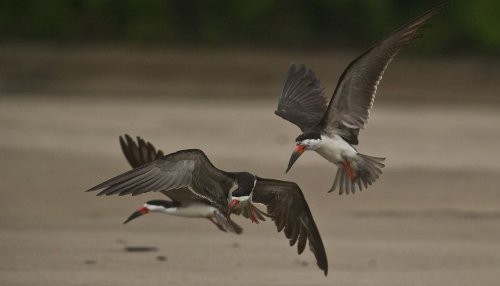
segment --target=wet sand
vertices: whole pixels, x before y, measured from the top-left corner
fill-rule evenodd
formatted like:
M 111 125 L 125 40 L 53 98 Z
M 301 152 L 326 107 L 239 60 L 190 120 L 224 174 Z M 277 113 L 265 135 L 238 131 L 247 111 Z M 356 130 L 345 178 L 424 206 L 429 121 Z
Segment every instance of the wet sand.
M 322 285 L 497 285 L 500 281 L 500 175 L 500 108 L 496 105 L 404 105 L 376 104 L 369 127 L 361 132 L 359 150 L 367 154 L 387 157 L 383 176 L 369 190 L 349 196 L 326 193 L 332 182 L 335 168 L 314 153 L 303 155 L 289 175 L 283 173 L 299 129 L 273 115 L 274 100 L 231 100 L 224 102 L 170 100 L 133 98 L 33 97 L 0 97 L 0 180 L 2 193 L 0 203 L 0 285 Z M 260 176 L 297 181 L 305 193 L 324 241 L 330 264 L 328 277 L 324 277 L 308 249 L 299 257 L 271 222 L 256 225 L 235 217 L 245 230 L 241 236 L 220 232 L 207 221 L 152 214 L 122 226 L 123 220 L 146 200 L 162 197 L 157 194 L 147 194 L 136 197 L 98 197 L 84 190 L 129 168 L 119 149 L 117 137 L 125 133 L 142 136 L 166 152 L 187 148 L 202 148 L 217 167 L 228 170 L 247 170 Z M 126 247 L 147 247 L 150 251 L 126 251 Z

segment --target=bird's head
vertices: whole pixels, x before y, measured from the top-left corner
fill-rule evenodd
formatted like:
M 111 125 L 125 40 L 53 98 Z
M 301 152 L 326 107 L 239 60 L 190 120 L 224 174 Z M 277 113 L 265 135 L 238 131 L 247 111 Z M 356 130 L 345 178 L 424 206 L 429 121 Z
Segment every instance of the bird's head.
M 315 150 L 321 147 L 321 134 L 318 132 L 312 131 L 314 132 L 307 132 L 300 135 L 296 138 L 296 144 L 293 152 L 290 158 L 288 166 L 286 170 L 286 174 L 289 171 L 297 159 L 307 150 Z
M 240 207 L 240 204 L 244 204 L 249 203 L 251 204 L 253 191 L 257 180 L 255 175 L 246 172 L 236 173 L 236 181 L 235 188 L 229 192 L 228 200 L 227 215 L 229 217 L 231 213 L 235 208 Z
M 167 210 L 168 209 L 173 208 L 177 206 L 174 202 L 165 200 L 153 200 L 146 202 L 143 206 L 136 211 L 130 215 L 126 221 L 124 221 L 124 224 L 138 217 L 148 213 L 151 212 L 166 212 Z

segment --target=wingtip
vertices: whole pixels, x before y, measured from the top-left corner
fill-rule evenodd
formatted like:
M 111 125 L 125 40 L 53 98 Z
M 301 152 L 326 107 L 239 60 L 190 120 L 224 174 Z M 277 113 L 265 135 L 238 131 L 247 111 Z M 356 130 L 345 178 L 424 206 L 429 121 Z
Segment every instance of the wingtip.
M 85 192 L 92 192 L 97 190 L 100 189 L 95 187 L 97 186 L 95 186 L 89 189 L 85 190 Z
M 100 196 L 107 195 L 104 190 L 102 191 L 97 194 L 96 195 L 96 196 Z
M 85 191 L 86 192 L 91 192 L 95 191 L 102 190 L 96 195 L 99 196 L 103 194 L 104 194 L 106 189 L 105 190 L 106 185 L 105 187 L 104 183 L 102 183 L 100 184 L 95 186 Z M 105 189 L 103 190 L 100 189 Z
M 119 140 L 121 145 L 125 145 L 126 147 L 127 143 L 128 141 L 129 143 L 131 139 L 132 140 L 131 136 L 127 134 L 124 134 L 119 136 Z
M 444 10 L 450 7 L 452 3 L 450 2 L 452 1 L 443 1 L 430 9 L 426 12 L 425 12 L 423 16 L 428 15 L 431 17 L 438 14 L 442 13 L 443 11 Z
M 322 270 L 323 270 L 325 277 L 328 275 L 328 262 L 329 261 L 325 260 L 323 265 L 319 265 L 318 263 L 318 267 Z

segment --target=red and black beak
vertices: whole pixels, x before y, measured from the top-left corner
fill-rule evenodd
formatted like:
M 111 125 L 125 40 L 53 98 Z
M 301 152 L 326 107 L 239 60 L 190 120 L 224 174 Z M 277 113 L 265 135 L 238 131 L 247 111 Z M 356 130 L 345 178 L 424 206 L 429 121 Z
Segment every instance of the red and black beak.
M 305 145 L 297 144 L 290 158 L 288 166 L 285 173 L 289 173 L 288 172 L 291 168 L 295 162 L 302 154 L 305 150 Z
M 138 210 L 131 214 L 128 218 L 123 224 L 125 224 L 134 219 L 138 217 L 148 213 L 149 211 L 150 210 L 146 207 L 142 207 L 142 208 Z
M 227 209 L 227 216 L 226 214 L 227 219 L 229 219 L 233 209 L 237 206 L 239 205 L 240 201 L 235 199 L 232 199 L 231 202 L 229 202 Z

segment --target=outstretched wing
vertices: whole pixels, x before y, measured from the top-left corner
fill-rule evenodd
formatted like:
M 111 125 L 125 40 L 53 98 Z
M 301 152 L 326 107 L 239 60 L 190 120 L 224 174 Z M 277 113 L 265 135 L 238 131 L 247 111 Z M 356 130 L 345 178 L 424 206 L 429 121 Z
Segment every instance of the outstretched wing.
M 137 143 L 127 134 L 119 137 L 120 145 L 125 157 L 132 167 L 132 168 L 136 168 L 140 166 L 151 162 L 164 156 L 163 152 L 161 150 L 157 150 L 151 143 L 144 140 L 141 137 L 137 136 Z M 211 203 L 208 201 L 193 193 L 187 188 L 180 188 L 167 191 L 160 191 L 165 195 L 180 204 L 196 202 Z
M 135 195 L 141 194 L 147 192 L 162 192 L 168 195 L 168 191 L 184 188 L 199 197 L 224 210 L 227 206 L 227 200 L 228 192 L 234 183 L 234 176 L 230 173 L 224 172 L 214 167 L 203 152 L 197 149 L 183 150 L 165 156 L 151 162 L 119 175 L 100 184 L 86 191 L 90 191 L 103 190 L 97 195 L 126 195 L 130 194 Z
M 157 150 L 151 143 L 144 140 L 141 137 L 137 136 L 137 144 L 127 133 L 123 137 L 121 136 L 119 137 L 120 145 L 125 157 L 133 169 L 147 163 L 149 163 L 159 158 L 164 156 L 164 154 L 161 150 Z
M 279 99 L 278 106 L 275 114 L 291 122 L 299 127 L 303 131 L 308 128 L 315 126 L 320 122 L 327 109 L 324 87 L 311 69 L 302 64 L 300 65 L 292 64 L 289 69 L 282 93 Z
M 326 254 L 321 237 L 304 196 L 297 184 L 290 182 L 269 179 L 257 178 L 257 182 L 253 192 L 252 198 L 253 202 L 265 204 L 267 208 L 267 212 L 276 224 L 278 232 L 284 230 L 285 235 L 290 241 L 291 247 L 297 242 L 298 253 L 301 254 L 305 248 L 307 240 L 309 240 L 309 247 L 316 258 L 318 267 L 323 270 L 326 276 L 328 271 L 328 263 Z
M 373 104 L 378 84 L 382 78 L 384 72 L 390 62 L 400 51 L 411 43 L 414 39 L 422 37 L 420 31 L 431 17 L 440 12 L 447 5 L 446 3 L 435 7 L 414 20 L 405 25 L 391 34 L 383 40 L 370 48 L 353 61 L 349 65 L 340 77 L 336 88 L 332 97 L 326 113 L 321 122 L 323 129 L 329 132 L 333 132 L 342 136 L 352 144 L 357 144 L 357 130 L 364 127 L 369 118 L 369 114 Z

